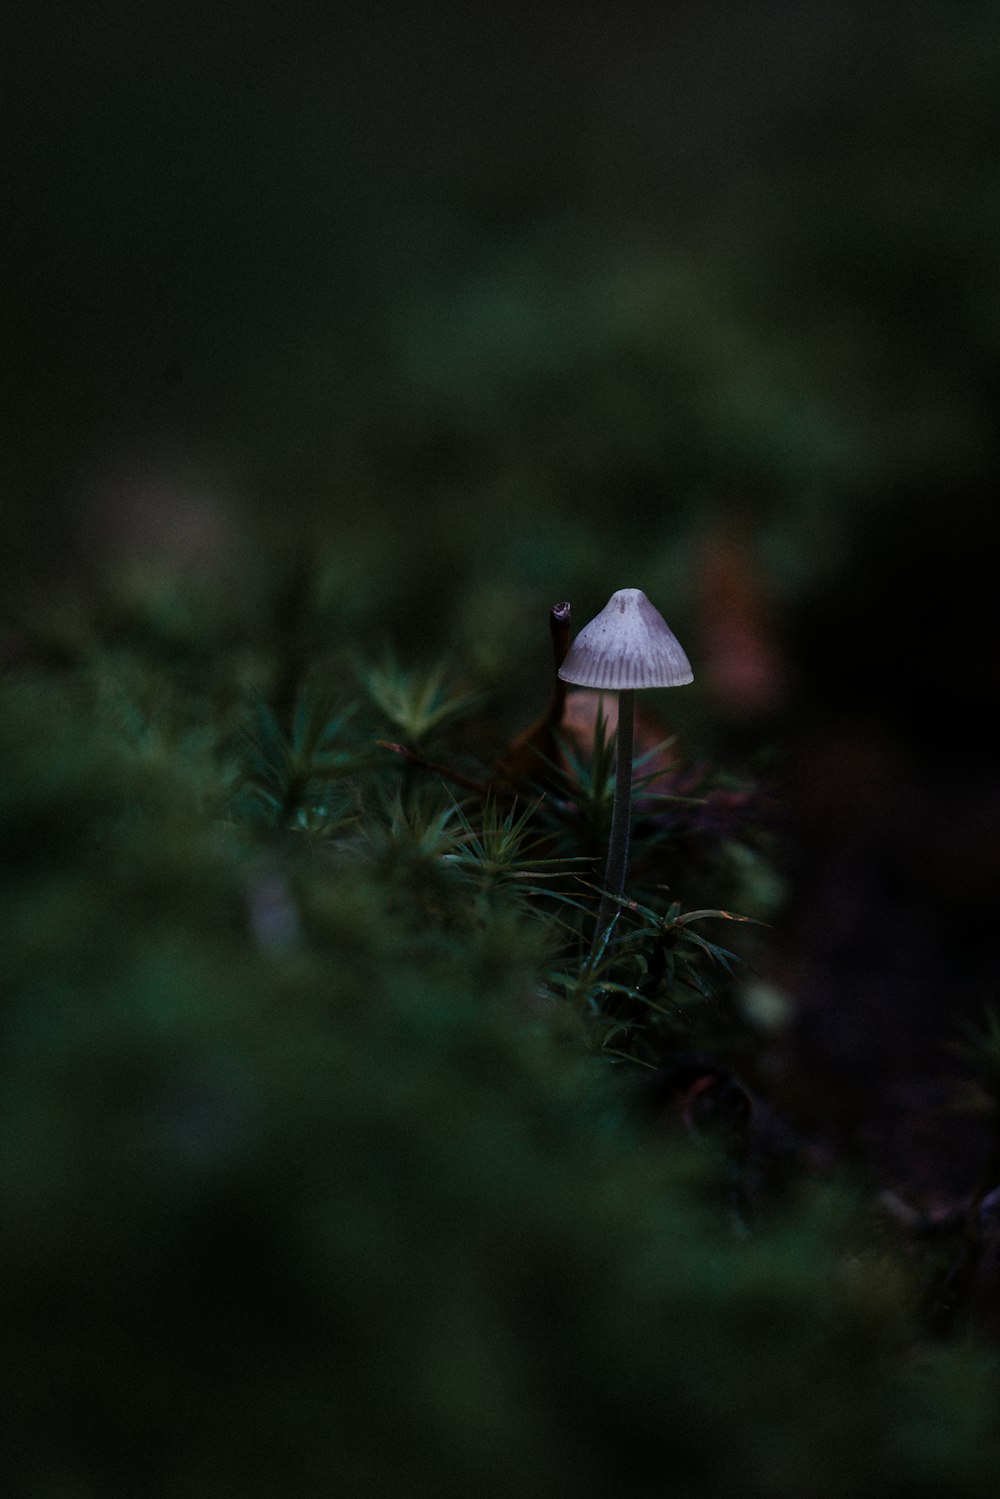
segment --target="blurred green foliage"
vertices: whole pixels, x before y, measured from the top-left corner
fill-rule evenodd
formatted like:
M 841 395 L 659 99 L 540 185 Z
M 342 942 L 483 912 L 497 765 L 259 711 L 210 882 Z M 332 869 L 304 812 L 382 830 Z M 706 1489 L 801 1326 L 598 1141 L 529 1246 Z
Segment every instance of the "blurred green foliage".
M 593 1005 L 629 997 L 617 981 L 554 990 L 551 967 L 589 946 L 589 923 L 558 890 L 579 887 L 535 812 L 450 796 L 435 775 L 371 747 L 380 725 L 336 691 L 301 695 L 286 731 L 248 686 L 269 676 L 244 643 L 242 680 L 221 659 L 162 658 L 135 623 L 128 652 L 104 638 L 74 670 L 12 672 L 0 695 L 3 1010 L 0 1281 L 4 1335 L 0 1441 L 9 1494 L 304 1495 L 322 1488 L 353 1494 L 655 1494 L 682 1483 L 690 1494 L 970 1496 L 990 1492 L 1000 1447 L 995 1362 L 973 1348 L 935 1349 L 918 1335 L 911 1276 L 843 1190 L 800 1183 L 747 1233 L 727 1209 L 727 1168 L 714 1150 L 644 1124 L 630 1103 L 631 1076 L 594 1059 Z M 680 969 L 703 943 L 676 905 L 663 914 L 637 907 L 622 951 L 628 964 L 663 941 Z M 452 753 L 453 722 L 436 752 Z

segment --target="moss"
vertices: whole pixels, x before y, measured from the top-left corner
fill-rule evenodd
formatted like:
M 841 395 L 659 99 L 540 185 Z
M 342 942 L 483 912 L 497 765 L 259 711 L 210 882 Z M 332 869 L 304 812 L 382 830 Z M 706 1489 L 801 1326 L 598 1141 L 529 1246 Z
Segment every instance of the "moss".
M 849 1190 L 818 1196 L 802 1183 L 781 1210 L 767 1205 L 749 1236 L 727 1206 L 733 1161 L 678 1134 L 653 1135 L 627 1102 L 631 1073 L 595 1055 L 586 1008 L 614 990 L 559 988 L 552 967 L 581 961 L 588 922 L 568 897 L 572 873 L 545 890 L 524 824 L 468 803 L 460 816 L 438 784 L 364 748 L 379 725 L 361 723 L 299 782 L 315 809 L 336 784 L 350 815 L 303 824 L 293 803 L 261 820 L 239 796 L 261 748 L 234 748 L 230 690 L 204 681 L 151 697 L 134 685 L 163 666 L 138 660 L 109 713 L 105 657 L 59 679 L 9 682 L 0 694 L 5 838 L 0 933 L 3 972 L 0 1312 L 6 1329 L 0 1408 L 12 1493 L 201 1495 L 438 1494 L 654 1495 L 682 1485 L 690 1495 L 980 1494 L 997 1452 L 995 1369 L 973 1350 L 930 1356 L 913 1328 L 906 1275 L 873 1245 Z M 642 908 L 626 948 L 640 967 L 650 909 Z M 199 702 L 204 716 L 197 737 L 175 733 Z M 646 1044 L 672 1046 L 669 1026 Z

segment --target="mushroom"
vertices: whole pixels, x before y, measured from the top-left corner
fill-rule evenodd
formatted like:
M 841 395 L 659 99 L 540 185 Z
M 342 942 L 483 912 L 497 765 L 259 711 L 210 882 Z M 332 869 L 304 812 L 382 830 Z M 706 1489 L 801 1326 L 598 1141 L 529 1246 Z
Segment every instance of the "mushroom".
M 604 610 L 579 632 L 557 674 L 566 682 L 595 689 L 619 692 L 615 786 L 607 862 L 594 940 L 595 948 L 608 929 L 624 887 L 630 835 L 634 713 L 635 691 L 683 685 L 693 681 L 693 673 L 686 654 L 658 611 L 639 588 L 615 591 Z

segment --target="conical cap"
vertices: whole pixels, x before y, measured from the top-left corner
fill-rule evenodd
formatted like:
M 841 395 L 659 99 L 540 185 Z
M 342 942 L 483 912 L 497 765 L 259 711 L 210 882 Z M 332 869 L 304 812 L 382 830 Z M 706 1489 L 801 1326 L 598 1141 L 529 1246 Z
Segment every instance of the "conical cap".
M 574 641 L 559 671 L 560 678 L 574 684 L 598 689 L 619 690 L 672 687 L 692 682 L 693 673 L 686 654 L 660 614 L 640 589 L 623 589 L 614 593 L 604 610 L 581 630 Z

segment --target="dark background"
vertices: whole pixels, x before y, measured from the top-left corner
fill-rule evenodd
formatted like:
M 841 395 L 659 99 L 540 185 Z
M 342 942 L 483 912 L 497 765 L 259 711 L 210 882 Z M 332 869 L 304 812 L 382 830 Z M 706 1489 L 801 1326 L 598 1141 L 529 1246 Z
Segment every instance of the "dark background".
M 853 3 L 547 4 L 522 13 L 494 5 L 334 7 L 302 3 L 5 6 L 2 25 L 3 191 L 3 532 L 13 572 L 79 538 L 88 548 L 197 553 L 238 549 L 249 516 L 272 542 L 309 514 L 342 550 L 345 570 L 387 593 L 415 568 L 447 551 L 458 594 L 486 579 L 557 597 L 582 586 L 597 605 L 631 566 L 668 611 L 690 613 L 704 536 L 722 524 L 740 528 L 760 590 L 780 604 L 843 567 L 850 524 L 902 498 L 911 480 L 961 486 L 992 471 L 998 323 L 997 93 L 1000 27 L 992 4 Z

